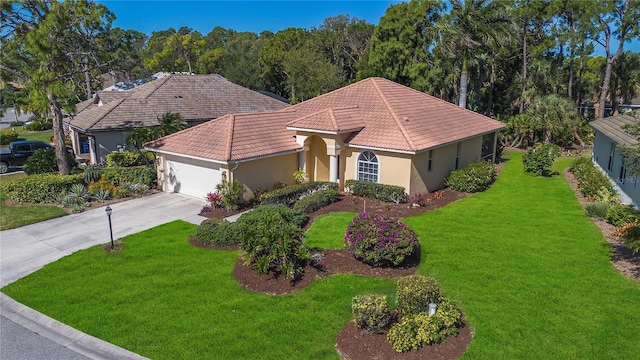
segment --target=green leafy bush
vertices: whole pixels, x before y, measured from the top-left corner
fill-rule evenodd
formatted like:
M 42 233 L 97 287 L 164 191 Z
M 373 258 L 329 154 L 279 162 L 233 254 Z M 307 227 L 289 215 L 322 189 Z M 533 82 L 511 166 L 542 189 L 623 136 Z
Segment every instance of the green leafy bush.
M 608 212 L 611 207 L 610 203 L 602 201 L 596 201 L 592 202 L 585 203 L 585 209 L 587 213 L 588 213 L 590 217 L 605 218 Z
M 54 149 L 39 149 L 32 154 L 25 162 L 23 168 L 26 174 L 30 175 L 37 174 L 51 173 L 59 171 L 55 151 Z M 73 155 L 67 153 L 69 164 L 72 171 L 78 168 L 78 165 Z
M 20 203 L 55 203 L 59 194 L 67 193 L 74 184 L 83 184 L 83 174 L 61 175 L 54 173 L 49 174 L 40 174 L 32 175 L 2 183 L 2 190 L 9 200 Z
M 575 177 L 578 182 L 579 190 L 587 197 L 598 198 L 599 194 L 604 194 L 603 188 L 607 190 L 605 191 L 610 194 L 616 194 L 614 189 L 609 180 L 601 171 L 596 168 L 591 159 L 584 157 L 579 157 L 570 164 L 569 170 Z
M 337 201 L 338 199 L 338 191 L 331 189 L 326 190 L 320 190 L 295 202 L 293 209 L 303 212 L 308 214 Z
M 240 216 L 236 222 L 237 223 L 247 224 L 249 226 L 253 226 L 263 218 L 277 215 L 285 219 L 285 221 L 301 228 L 307 223 L 308 219 L 307 215 L 299 211 L 287 207 L 283 205 L 261 205 L 246 213 Z
M 221 183 L 216 186 L 216 189 L 219 193 L 221 197 L 221 203 L 224 208 L 228 210 L 234 210 L 239 208 L 242 203 L 243 199 L 243 195 L 246 189 L 244 185 L 238 181 L 234 180 L 230 182 L 224 179 L 223 179 Z
M 494 181 L 497 174 L 497 168 L 489 161 L 479 161 L 471 164 L 463 169 L 452 171 L 449 177 L 445 180 L 445 184 L 455 190 L 458 191 L 473 193 L 483 191 L 489 188 L 490 184 Z
M 408 198 L 404 187 L 374 183 L 372 182 L 360 181 L 351 179 L 345 181 L 345 187 L 348 188 L 351 193 L 355 195 L 383 201 L 393 202 L 397 204 L 407 202 Z
M 30 131 L 39 131 L 50 130 L 54 127 L 51 121 L 41 120 L 35 120 L 37 121 L 33 121 L 25 126 L 24 127 L 25 130 Z
M 428 303 L 437 303 L 441 301 L 440 288 L 437 282 L 433 278 L 422 275 L 413 275 L 398 279 L 397 284 L 397 299 L 396 303 L 399 313 L 403 316 L 408 316 L 418 314 L 422 312 L 428 311 Z
M 604 217 L 607 221 L 616 227 L 622 226 L 623 224 L 632 222 L 636 220 L 640 220 L 640 211 L 636 210 L 632 205 L 619 205 L 611 206 L 606 213 Z
M 146 166 L 142 167 L 120 168 L 107 168 L 99 169 L 100 174 L 104 174 L 107 180 L 112 184 L 117 187 L 127 184 L 143 184 L 150 188 L 152 187 L 157 178 L 157 173 L 155 168 Z
M 10 129 L 0 130 L 0 145 L 8 145 L 12 142 L 17 140 L 19 137 L 18 133 L 14 132 Z
M 523 154 L 522 159 L 525 171 L 539 175 L 543 175 L 548 174 L 554 161 L 560 154 L 560 148 L 554 144 L 541 144 L 533 148 L 529 149 L 527 153 Z
M 288 206 L 293 206 L 298 201 L 305 197 L 310 195 L 317 191 L 324 190 L 335 190 L 337 193 L 339 185 L 337 183 L 327 182 L 317 182 L 304 183 L 283 187 L 261 195 L 260 200 L 262 204 L 280 204 Z
M 616 234 L 620 237 L 627 247 L 634 251 L 634 253 L 640 251 L 640 222 L 637 218 L 631 222 L 624 223 L 616 229 Z
M 241 241 L 243 236 L 242 228 L 243 227 L 229 221 L 217 218 L 212 218 L 202 221 L 196 232 L 196 236 L 200 242 L 211 245 L 226 246 L 238 245 Z
M 141 166 L 153 164 L 155 160 L 154 153 L 149 151 L 118 151 L 107 154 L 106 158 L 106 162 L 108 167 L 126 167 Z
M 387 336 L 388 341 L 397 352 L 405 352 L 418 349 L 424 345 L 428 345 L 442 342 L 449 336 L 456 336 L 458 333 L 458 328 L 462 326 L 462 313 L 452 302 L 445 298 L 439 303 L 436 313 L 430 316 L 425 312 L 403 317 L 401 322 L 392 326 Z
M 302 274 L 305 266 L 311 258 L 311 253 L 304 241 L 303 230 L 279 211 L 263 211 L 257 218 L 257 222 L 246 227 L 240 247 L 246 265 L 251 265 L 260 275 L 269 273 L 280 274 L 291 282 L 296 281 Z
M 397 266 L 404 262 L 406 258 L 413 254 L 418 248 L 419 244 L 417 235 L 413 231 L 413 230 L 400 221 L 390 219 L 382 215 L 371 216 L 365 213 L 362 213 L 354 218 L 347 228 L 344 240 L 345 246 L 356 258 L 372 266 Z
M 375 294 L 368 294 L 366 295 L 357 295 L 352 300 L 352 313 L 355 326 L 359 329 L 363 329 L 373 333 L 379 333 L 388 325 L 391 319 L 391 314 L 387 304 L 386 296 Z

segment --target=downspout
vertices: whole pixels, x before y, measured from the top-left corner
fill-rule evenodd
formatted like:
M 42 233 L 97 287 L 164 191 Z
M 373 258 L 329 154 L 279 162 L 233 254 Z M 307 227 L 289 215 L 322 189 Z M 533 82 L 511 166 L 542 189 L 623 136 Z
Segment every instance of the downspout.
M 229 170 L 230 176 L 228 177 L 230 177 L 229 181 L 231 182 L 235 180 L 234 174 L 233 174 L 236 169 L 238 168 L 239 164 L 239 162 L 236 162 L 234 168 Z

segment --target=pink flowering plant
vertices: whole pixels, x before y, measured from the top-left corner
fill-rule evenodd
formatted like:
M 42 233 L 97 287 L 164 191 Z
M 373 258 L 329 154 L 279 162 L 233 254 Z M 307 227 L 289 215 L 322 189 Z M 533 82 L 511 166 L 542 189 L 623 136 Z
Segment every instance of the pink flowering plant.
M 419 241 L 413 230 L 400 221 L 391 219 L 381 214 L 372 216 L 366 213 L 361 213 L 353 219 L 347 228 L 344 240 L 346 248 L 358 259 L 372 266 L 397 266 L 404 262 L 406 258 L 413 254 L 418 249 Z

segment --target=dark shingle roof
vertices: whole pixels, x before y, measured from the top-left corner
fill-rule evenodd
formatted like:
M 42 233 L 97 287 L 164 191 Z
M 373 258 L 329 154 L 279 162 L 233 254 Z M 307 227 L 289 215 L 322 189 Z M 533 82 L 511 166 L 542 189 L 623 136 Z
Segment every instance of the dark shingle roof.
M 636 145 L 638 142 L 636 138 L 627 133 L 622 127 L 626 125 L 632 125 L 638 122 L 638 120 L 632 116 L 628 115 L 616 115 L 593 121 L 589 123 L 593 128 L 599 131 L 617 144 L 631 146 Z

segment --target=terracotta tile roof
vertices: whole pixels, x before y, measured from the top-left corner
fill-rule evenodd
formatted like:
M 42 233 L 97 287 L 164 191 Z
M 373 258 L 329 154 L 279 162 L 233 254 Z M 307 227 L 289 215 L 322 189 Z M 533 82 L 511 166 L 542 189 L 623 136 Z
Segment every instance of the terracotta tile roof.
M 483 134 L 494 132 L 504 128 L 502 123 L 423 93 L 382 78 L 369 78 L 279 111 L 263 113 L 229 115 L 183 131 L 149 144 L 149 148 L 221 161 L 233 161 L 296 150 L 301 147 L 294 141 L 295 130 L 301 129 L 336 133 L 348 130 L 355 130 L 347 140 L 348 145 L 414 153 Z M 209 147 L 223 142 L 227 150 L 223 153 L 218 152 L 221 146 Z
M 126 91 L 104 91 L 98 92 L 95 104 L 86 106 L 74 116 L 64 119 L 72 126 L 86 132 L 125 129 L 136 127 L 157 125 L 157 117 L 167 112 L 180 113 L 185 121 L 201 121 L 213 119 L 231 113 L 255 112 L 284 109 L 290 105 L 230 82 L 218 75 L 183 75 L 173 74 Z
M 626 132 L 623 128 L 623 126 L 636 124 L 639 120 L 629 115 L 615 115 L 617 116 L 612 116 L 590 122 L 589 125 L 620 145 L 632 146 L 638 144 L 638 142 L 636 138 Z

